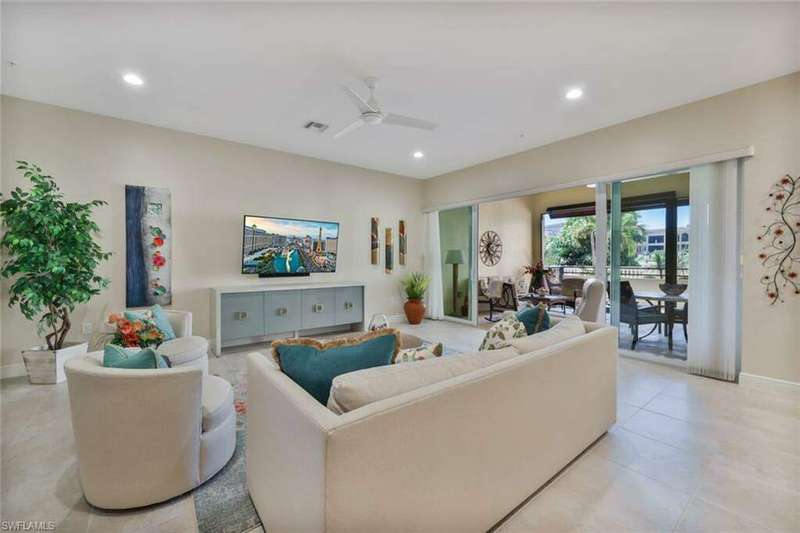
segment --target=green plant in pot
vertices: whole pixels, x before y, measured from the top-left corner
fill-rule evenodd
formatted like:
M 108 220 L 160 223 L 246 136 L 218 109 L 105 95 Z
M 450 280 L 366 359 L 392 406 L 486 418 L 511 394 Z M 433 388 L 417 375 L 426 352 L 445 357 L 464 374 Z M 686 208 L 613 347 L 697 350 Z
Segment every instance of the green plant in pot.
M 104 252 L 95 240 L 99 228 L 92 218 L 92 210 L 107 203 L 97 200 L 86 203 L 66 202 L 54 179 L 42 173 L 41 167 L 24 161 L 18 161 L 18 168 L 31 183 L 31 188 L 27 191 L 17 187 L 6 197 L 0 195 L 0 219 L 3 225 L 3 235 L 0 244 L 5 253 L 0 275 L 9 280 L 8 293 L 9 307 L 16 305 L 27 319 L 36 321 L 39 336 L 44 338 L 45 345 L 22 352 L 30 383 L 56 383 L 64 380 L 63 364 L 69 358 L 87 353 L 87 343 L 71 343 L 66 340 L 71 327 L 70 315 L 78 305 L 88 301 L 108 286 L 108 280 L 95 273 L 100 262 L 108 259 L 111 254 Z
M 422 301 L 427 290 L 430 281 L 429 277 L 422 273 L 418 272 L 413 272 L 403 279 L 401 283 L 408 299 L 403 307 L 409 324 L 419 324 L 423 319 L 426 307 Z

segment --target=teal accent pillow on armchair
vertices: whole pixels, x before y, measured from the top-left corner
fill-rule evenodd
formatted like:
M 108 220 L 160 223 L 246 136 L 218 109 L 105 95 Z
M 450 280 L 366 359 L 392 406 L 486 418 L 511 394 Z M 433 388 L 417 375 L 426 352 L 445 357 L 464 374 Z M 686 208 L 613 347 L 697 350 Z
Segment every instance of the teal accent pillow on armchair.
M 111 368 L 136 369 L 145 369 L 166 368 L 169 366 L 165 358 L 157 353 L 151 348 L 146 348 L 137 352 L 133 352 L 117 345 L 109 344 L 104 347 L 103 366 Z
M 157 304 L 148 309 L 141 311 L 124 311 L 125 318 L 132 321 L 139 320 L 148 320 L 154 323 L 157 328 L 164 334 L 164 342 L 175 339 L 176 335 L 166 314 L 159 304 Z
M 531 335 L 549 329 L 550 325 L 550 318 L 545 305 L 544 304 L 540 304 L 534 307 L 527 307 L 516 314 L 517 317 L 524 325 L 528 335 Z
M 399 348 L 399 332 L 393 329 L 385 328 L 354 338 L 336 339 L 326 342 L 310 339 L 285 339 L 272 341 L 273 354 L 282 371 L 323 405 L 327 404 L 333 379 L 339 375 L 358 370 L 391 364 Z

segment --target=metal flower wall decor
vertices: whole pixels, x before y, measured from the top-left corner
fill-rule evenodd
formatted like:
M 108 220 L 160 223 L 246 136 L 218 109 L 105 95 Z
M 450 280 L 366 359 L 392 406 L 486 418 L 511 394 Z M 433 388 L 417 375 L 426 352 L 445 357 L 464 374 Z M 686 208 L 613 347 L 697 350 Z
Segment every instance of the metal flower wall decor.
M 756 237 L 763 245 L 758 257 L 767 272 L 762 276 L 761 281 L 770 303 L 783 302 L 786 291 L 800 296 L 800 176 L 794 178 L 787 174 L 778 180 L 770 189 L 769 197 L 770 205 L 764 210 L 773 215 L 773 221 L 762 226 L 762 232 Z

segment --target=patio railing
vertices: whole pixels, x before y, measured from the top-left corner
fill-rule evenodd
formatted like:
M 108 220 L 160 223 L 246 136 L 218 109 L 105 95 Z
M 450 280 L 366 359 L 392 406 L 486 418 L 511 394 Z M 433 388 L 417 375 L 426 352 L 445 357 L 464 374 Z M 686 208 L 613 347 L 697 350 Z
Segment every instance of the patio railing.
M 660 269 L 656 267 L 628 266 L 630 267 L 621 267 L 621 278 L 626 279 L 642 279 L 659 280 L 664 279 L 666 271 L 664 268 Z M 566 265 L 552 265 L 545 268 L 554 270 L 559 273 L 559 279 L 566 277 L 586 277 L 594 274 L 594 266 Z M 678 268 L 677 273 L 679 279 L 687 280 L 689 276 L 689 268 Z M 610 267 L 608 270 L 610 276 Z

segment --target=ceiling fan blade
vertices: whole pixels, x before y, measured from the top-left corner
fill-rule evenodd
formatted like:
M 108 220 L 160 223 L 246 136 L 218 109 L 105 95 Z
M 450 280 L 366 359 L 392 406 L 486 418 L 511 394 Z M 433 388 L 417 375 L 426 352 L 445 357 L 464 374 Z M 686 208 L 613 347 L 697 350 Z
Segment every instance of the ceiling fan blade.
M 427 130 L 433 130 L 437 128 L 438 124 L 420 119 L 415 118 L 402 115 L 392 114 L 387 114 L 383 119 L 382 123 Z
M 370 112 L 378 112 L 378 109 L 372 105 L 353 90 L 346 86 L 342 85 L 342 89 L 345 93 L 351 100 L 361 113 Z
M 365 122 L 359 118 L 344 128 L 333 135 L 333 139 L 337 139 L 365 125 Z

